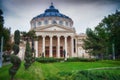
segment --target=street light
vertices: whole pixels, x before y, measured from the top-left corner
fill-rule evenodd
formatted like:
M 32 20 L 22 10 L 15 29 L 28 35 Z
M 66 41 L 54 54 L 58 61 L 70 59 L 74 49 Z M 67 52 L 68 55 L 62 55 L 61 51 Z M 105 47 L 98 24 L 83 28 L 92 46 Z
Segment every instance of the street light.
M 112 50 L 113 60 L 115 60 L 115 42 L 114 44 L 115 40 L 113 37 L 112 48 Z
M 1 40 L 1 47 L 0 58 L 0 69 L 2 66 L 2 60 L 3 48 L 3 41 L 4 37 L 2 37 Z

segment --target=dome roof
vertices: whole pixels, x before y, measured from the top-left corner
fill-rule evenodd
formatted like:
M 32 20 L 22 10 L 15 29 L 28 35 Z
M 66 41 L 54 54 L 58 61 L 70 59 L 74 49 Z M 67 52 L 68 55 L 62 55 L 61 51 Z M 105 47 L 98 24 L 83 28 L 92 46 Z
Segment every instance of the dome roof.
M 67 16 L 59 12 L 59 10 L 54 7 L 54 6 L 52 2 L 50 6 L 48 10 L 47 8 L 44 13 L 37 16 L 32 19 L 47 17 L 59 17 L 63 18 L 72 19 Z

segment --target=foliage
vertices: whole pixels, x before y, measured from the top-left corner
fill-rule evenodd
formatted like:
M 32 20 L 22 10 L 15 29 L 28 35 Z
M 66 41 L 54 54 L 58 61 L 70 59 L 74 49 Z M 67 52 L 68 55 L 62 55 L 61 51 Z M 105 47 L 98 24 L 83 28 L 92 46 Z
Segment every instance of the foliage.
M 41 58 L 36 58 L 36 61 L 42 63 L 50 63 L 63 61 L 65 59 L 59 58 L 49 58 L 39 57 Z
M 119 39 L 120 33 L 119 34 L 120 30 L 120 26 L 119 28 L 120 24 L 119 25 L 120 17 L 120 12 L 118 11 L 117 10 L 115 14 L 108 15 L 108 17 L 106 17 L 99 23 L 100 24 L 96 26 L 94 30 L 91 30 L 89 27 L 86 31 L 87 37 L 85 41 L 84 39 L 84 44 L 83 48 L 87 50 L 88 52 L 89 53 L 93 55 L 103 59 L 103 55 L 104 56 L 112 55 L 112 45 L 114 42 L 115 46 L 115 50 L 116 56 L 120 56 L 120 51 L 119 53 L 120 49 L 120 46 L 119 48 L 120 42 L 120 37 Z
M 23 40 L 31 39 L 29 40 L 34 39 L 36 39 L 37 38 L 34 30 L 32 30 L 28 32 L 23 32 L 25 31 L 21 32 L 22 36 L 21 36 Z
M 37 38 L 34 30 L 30 30 L 29 32 L 21 32 L 22 36 L 21 35 L 22 40 L 23 40 L 27 41 L 25 40 L 30 41 L 32 42 L 32 54 L 33 52 L 32 62 L 36 61 L 35 60 L 35 55 L 34 42 Z
M 10 60 L 10 54 L 9 54 L 6 52 L 4 52 L 3 56 L 2 54 L 3 60 L 3 62 L 9 62 Z
M 20 34 L 19 30 L 16 30 L 14 36 L 14 38 L 15 44 L 19 45 L 20 41 Z
M 120 76 L 120 74 L 113 74 L 109 72 L 103 72 L 105 71 L 101 72 L 97 71 L 92 71 L 82 70 L 84 71 L 80 71 L 76 73 L 73 77 L 73 80 L 79 79 L 80 80 L 84 80 L 82 79 L 89 80 L 105 80 L 103 79 L 108 80 L 119 80 Z M 77 75 L 79 76 L 76 76 Z M 82 76 L 82 77 L 81 78 L 81 76 Z
M 31 50 L 29 42 L 27 41 L 26 45 L 25 56 L 25 62 L 24 66 L 25 64 L 25 69 L 28 69 L 32 63 L 32 50 Z
M 20 45 L 14 44 L 13 49 L 15 55 L 17 55 L 19 51 L 19 46 Z
M 1 9 L 0 10 L 0 42 L 1 40 L 1 38 L 4 37 L 4 43 L 3 41 L 4 46 L 3 44 L 3 49 L 4 51 L 9 50 L 11 50 L 11 46 L 10 35 L 10 28 L 5 28 L 4 25 L 4 19 L 2 15 L 3 13 Z M 1 46 L 1 42 L 0 43 Z
M 10 77 L 11 75 L 11 80 L 13 80 L 15 75 L 16 75 L 17 72 L 20 67 L 21 63 L 21 61 L 19 57 L 17 56 L 16 56 L 19 52 L 19 46 L 20 40 L 19 36 L 20 34 L 18 30 L 16 30 L 14 34 L 14 41 L 15 45 L 14 43 L 13 49 L 14 53 L 10 56 L 10 60 L 13 65 L 10 67 L 9 72 Z M 17 39 L 17 37 L 18 37 L 18 38 Z
M 62 58 L 47 58 L 39 57 L 41 58 L 36 58 L 36 61 L 42 63 L 47 63 L 60 62 L 91 62 L 98 61 L 100 59 L 90 58 L 92 59 L 88 58 L 78 58 L 76 57 L 72 58 L 68 58 L 68 59 L 64 61 L 64 59 Z
M 62 80 L 72 80 L 70 79 L 75 80 L 71 77 L 76 77 L 72 75 L 83 75 L 78 73 L 78 72 L 82 70 L 82 71 L 88 69 L 94 69 L 90 71 L 101 72 L 102 75 L 102 72 L 108 72 L 113 74 L 111 75 L 117 75 L 115 74 L 119 75 L 118 74 L 120 75 L 120 71 L 119 64 L 120 66 L 120 61 L 108 60 L 101 60 L 103 61 L 89 62 L 63 62 L 51 63 L 43 64 L 38 62 L 34 62 L 31 66 L 30 68 L 29 66 L 29 71 L 24 69 L 24 62 L 22 62 L 21 66 L 16 75 L 14 79 L 15 80 L 43 80 L 47 79 L 49 80 L 49 76 L 51 80 L 52 80 L 51 78 L 55 79 L 56 77 L 56 79 L 59 78 Z M 1 74 L 0 75 L 0 79 L 3 80 L 11 80 L 9 79 L 10 77 L 8 73 L 8 71 L 9 67 L 13 64 L 6 64 L 8 65 L 4 65 L 1 69 L 0 67 L 0 73 L 3 73 Z M 96 68 L 101 68 L 103 67 L 118 67 L 118 69 L 110 69 L 108 70 L 109 69 L 101 70 L 93 70 Z M 85 80 L 84 77 L 83 80 Z M 65 78 L 69 78 L 67 79 Z M 113 80 L 115 80 L 114 78 Z M 79 74 L 76 74 L 77 73 Z M 82 79 L 82 76 L 81 77 Z
M 68 58 L 66 62 L 91 62 L 98 61 L 100 59 L 90 58 L 80 58 L 77 57 L 73 58 Z

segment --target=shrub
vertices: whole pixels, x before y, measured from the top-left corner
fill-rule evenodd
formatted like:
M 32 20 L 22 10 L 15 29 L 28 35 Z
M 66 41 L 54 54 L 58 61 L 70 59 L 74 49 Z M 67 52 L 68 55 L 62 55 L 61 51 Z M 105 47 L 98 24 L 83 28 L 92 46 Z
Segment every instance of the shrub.
M 68 57 L 67 62 L 80 62 L 78 61 L 89 62 L 98 61 L 98 59 L 93 58 L 89 59 L 91 58 L 81 58 L 75 57 L 73 58 L 69 58 Z
M 93 71 L 83 70 L 85 71 L 80 71 L 76 73 L 73 75 L 72 74 L 72 79 L 75 80 L 119 80 L 120 78 L 120 74 L 112 74 L 114 73 L 106 72 L 102 71 L 102 72 L 97 71 Z
M 55 76 L 48 76 L 48 77 L 44 79 L 46 80 L 63 80 L 59 77 Z
M 25 65 L 24 63 L 25 69 L 28 69 L 32 63 L 33 61 L 32 62 L 33 59 L 32 54 L 32 50 L 31 50 L 29 42 L 27 41 L 26 45 L 25 56 Z
M 38 57 L 40 58 L 36 58 L 36 61 L 43 63 L 50 63 L 57 62 L 64 61 L 64 58 L 48 58 Z M 80 62 L 81 61 L 86 62 L 90 62 L 97 61 L 99 59 L 95 59 L 91 58 L 93 59 L 85 58 L 80 58 L 74 57 L 76 58 L 69 58 L 65 61 L 68 62 Z
M 16 56 L 19 52 L 19 48 L 20 38 L 20 34 L 19 30 L 16 30 L 14 34 L 14 43 L 15 43 L 13 47 L 13 51 L 14 51 L 13 55 L 10 56 L 10 60 L 13 65 L 10 67 L 9 72 L 10 77 L 11 75 L 11 80 L 13 80 L 15 75 L 20 67 L 21 63 L 21 61 L 19 57 L 17 56 Z
M 36 62 L 37 61 L 41 63 L 48 63 L 59 62 L 65 59 L 59 58 L 47 58 L 39 57 L 41 58 L 36 58 Z

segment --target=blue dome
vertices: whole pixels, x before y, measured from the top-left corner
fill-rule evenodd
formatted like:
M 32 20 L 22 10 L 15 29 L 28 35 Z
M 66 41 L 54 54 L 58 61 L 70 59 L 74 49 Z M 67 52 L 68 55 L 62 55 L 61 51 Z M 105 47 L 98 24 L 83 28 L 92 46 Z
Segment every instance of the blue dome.
M 60 17 L 70 19 L 72 18 L 69 18 L 69 17 L 65 15 L 60 13 L 59 10 L 54 7 L 53 3 L 51 3 L 51 5 L 48 10 L 47 8 L 44 13 L 37 16 L 32 19 L 47 17 Z

